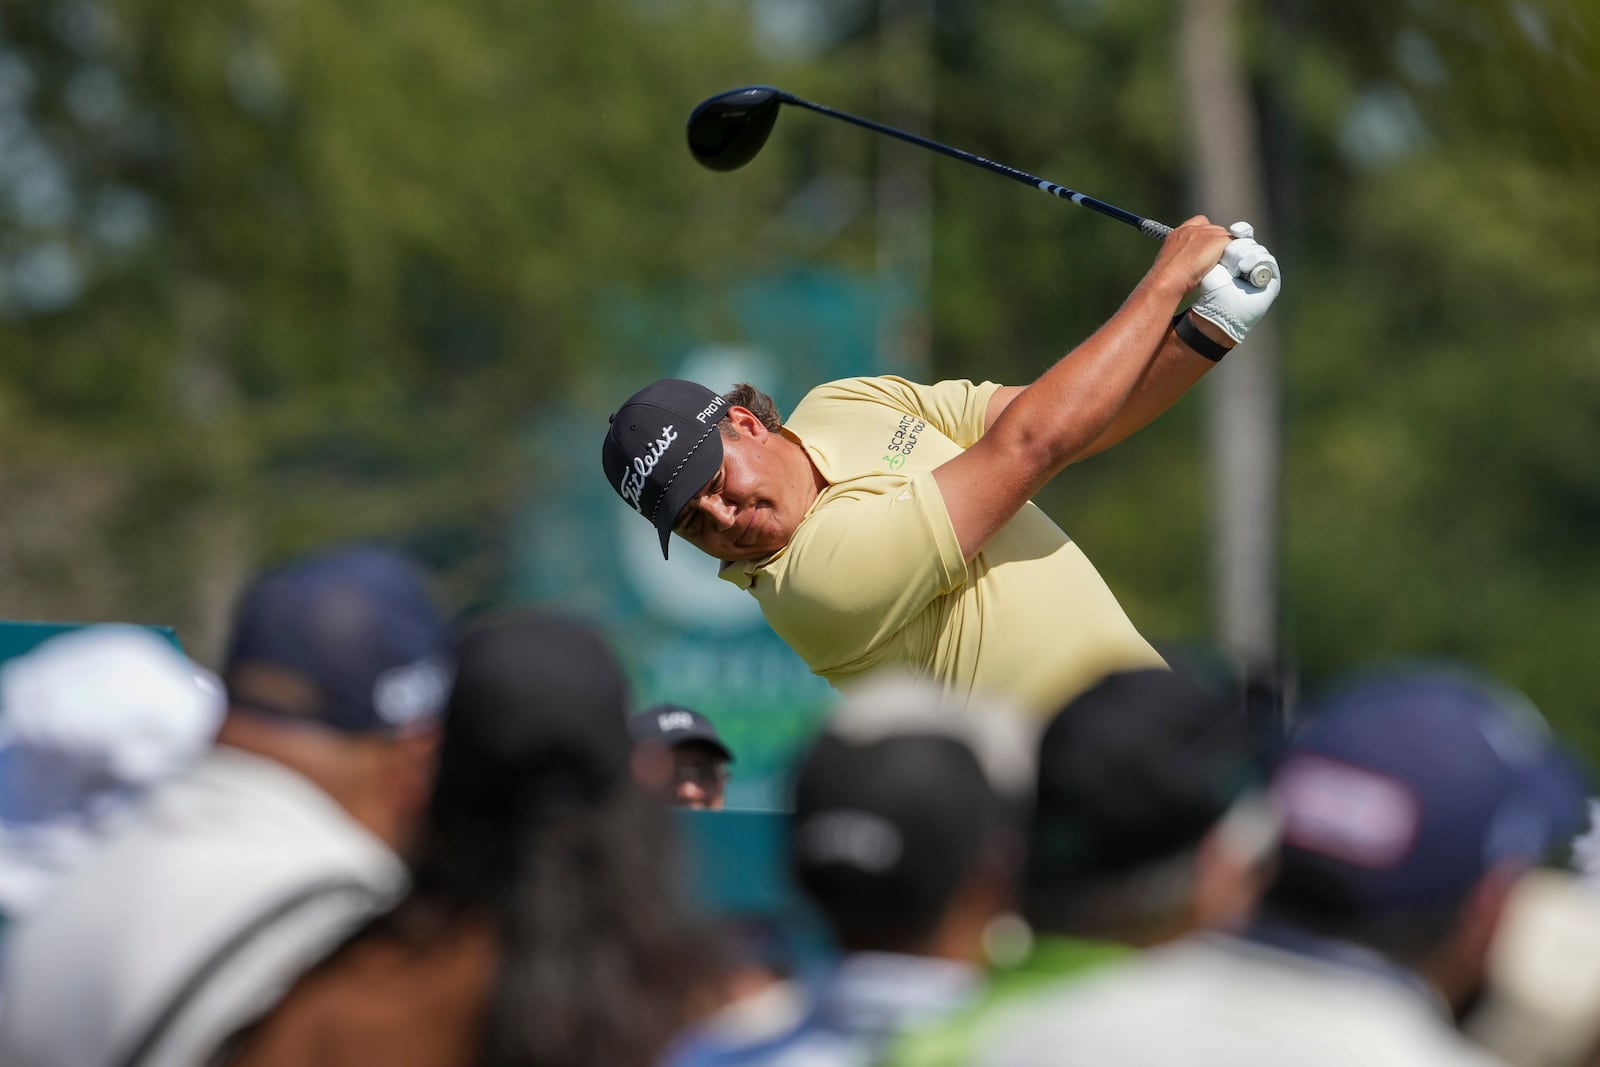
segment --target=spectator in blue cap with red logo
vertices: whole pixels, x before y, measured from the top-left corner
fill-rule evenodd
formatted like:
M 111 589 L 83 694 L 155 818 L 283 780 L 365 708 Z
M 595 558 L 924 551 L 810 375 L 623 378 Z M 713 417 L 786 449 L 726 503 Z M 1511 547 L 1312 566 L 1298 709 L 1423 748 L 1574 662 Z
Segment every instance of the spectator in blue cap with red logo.
M 1119 969 L 1048 998 L 1013 1017 L 1005 1035 L 975 1062 L 1010 1067 L 1079 1061 L 1141 1067 L 1182 1062 L 1196 1067 L 1273 1065 L 1488 1065 L 1502 1062 L 1460 1034 L 1453 1019 L 1482 990 L 1489 953 L 1508 895 L 1536 866 L 1568 843 L 1585 822 L 1585 781 L 1529 703 L 1494 683 L 1450 667 L 1396 667 L 1350 679 L 1310 711 L 1275 763 L 1270 790 L 1284 821 L 1278 873 L 1254 924 L 1239 935 L 1194 937 L 1145 954 Z
M 219 1043 L 270 1007 L 285 986 L 405 887 L 402 859 L 431 789 L 439 721 L 450 683 L 448 624 L 413 564 L 384 548 L 354 547 L 297 558 L 258 576 L 239 601 L 222 673 L 228 706 L 213 750 L 149 797 L 138 819 L 78 868 L 17 927 L 7 946 L 4 1009 L 0 1016 L 0 1061 L 12 1067 L 160 1064 L 169 1067 L 209 1062 Z

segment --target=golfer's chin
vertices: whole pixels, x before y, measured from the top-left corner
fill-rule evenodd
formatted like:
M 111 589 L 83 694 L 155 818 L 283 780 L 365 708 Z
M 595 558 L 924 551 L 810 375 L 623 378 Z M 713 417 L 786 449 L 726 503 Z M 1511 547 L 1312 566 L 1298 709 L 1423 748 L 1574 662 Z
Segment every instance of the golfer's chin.
M 759 515 L 741 535 L 736 537 L 719 537 L 712 541 L 702 542 L 690 542 L 702 551 L 724 563 L 756 562 L 766 559 L 782 549 L 788 542 L 788 535 L 778 530 L 777 523 L 765 522 Z
M 784 542 L 773 542 L 769 540 L 758 540 L 746 545 L 738 545 L 728 546 L 711 553 L 724 563 L 754 562 L 766 559 L 784 547 Z

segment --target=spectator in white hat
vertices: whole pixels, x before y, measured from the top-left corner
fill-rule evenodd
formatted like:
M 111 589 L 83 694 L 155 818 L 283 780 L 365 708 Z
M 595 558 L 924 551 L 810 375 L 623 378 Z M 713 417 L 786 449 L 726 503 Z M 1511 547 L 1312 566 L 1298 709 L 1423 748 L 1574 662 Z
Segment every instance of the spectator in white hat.
M 0 667 L 0 922 L 17 922 L 116 827 L 152 786 L 175 774 L 208 748 L 223 714 L 224 700 L 220 681 L 187 659 L 172 643 L 143 627 L 107 624 L 67 630 Z

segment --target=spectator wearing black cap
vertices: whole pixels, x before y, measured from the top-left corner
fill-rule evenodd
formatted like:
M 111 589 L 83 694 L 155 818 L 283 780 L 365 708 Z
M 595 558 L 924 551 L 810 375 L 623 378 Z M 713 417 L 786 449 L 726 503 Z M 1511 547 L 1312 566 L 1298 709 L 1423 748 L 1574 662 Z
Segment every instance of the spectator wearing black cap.
M 723 810 L 732 754 L 709 719 L 701 713 L 679 705 L 662 703 L 634 715 L 629 719 L 629 731 L 641 755 L 636 764 L 636 774 L 642 784 L 669 804 L 699 810 Z
M 1532 709 L 1520 699 L 1467 674 L 1433 668 L 1406 668 L 1353 680 L 1308 714 L 1273 769 L 1270 789 L 1284 821 L 1278 874 L 1255 921 L 1241 935 L 1192 938 L 1148 952 L 1122 966 L 1018 1010 L 975 1062 L 990 1067 L 1090 1062 L 1146 1067 L 1180 1062 L 1205 1067 L 1364 1065 L 1425 1067 L 1500 1063 L 1460 1035 L 1451 1017 L 1476 995 L 1508 893 L 1542 857 L 1576 831 L 1583 818 L 1583 785 Z
M 1265 798 L 1262 759 L 1242 708 L 1218 691 L 1175 671 L 1141 670 L 1110 675 L 1061 708 L 1042 733 L 1021 893 L 1023 913 L 1034 933 L 1032 949 L 1022 960 L 995 972 L 983 999 L 970 1009 L 907 1037 L 890 1058 L 897 1067 L 954 1067 L 965 1064 L 1001 1030 L 1016 1002 L 1072 983 L 1145 947 L 1203 928 L 1239 926 L 1248 917 L 1265 883 L 1267 860 L 1276 842 L 1277 820 Z
M 0 1061 L 11 1067 L 110 1065 L 179 1067 L 205 1062 L 223 1037 L 270 1006 L 284 986 L 368 916 L 388 905 L 406 880 L 399 856 L 429 795 L 440 713 L 449 682 L 447 625 L 418 572 L 405 560 L 385 550 L 361 547 L 300 558 L 260 575 L 240 599 L 223 671 L 229 704 L 213 750 L 151 795 L 137 822 L 69 876 L 14 934 L 7 947 L 6 1003 L 0 1017 Z
M 838 964 L 817 982 L 802 1022 L 778 1034 L 740 1045 L 691 1038 L 669 1062 L 678 1065 L 867 1064 L 901 1031 L 967 1004 L 981 987 L 985 935 L 995 918 L 1009 909 L 1020 850 L 1020 820 L 1033 770 L 1029 734 L 1007 706 L 981 701 L 959 708 L 932 682 L 883 676 L 852 689 L 802 759 L 795 776 L 789 853 L 794 879 L 816 907 L 841 952 Z
M 654 1064 L 665 1042 L 712 993 L 714 955 L 684 903 L 668 813 L 630 782 L 626 679 L 609 646 L 595 629 L 557 615 L 518 611 L 483 619 L 466 630 L 455 647 L 458 672 L 446 715 L 437 784 L 423 825 L 410 894 L 297 984 L 274 1015 L 242 1039 L 229 1063 L 235 1067 L 281 1067 L 404 1064 L 412 1066 L 646 1067 Z

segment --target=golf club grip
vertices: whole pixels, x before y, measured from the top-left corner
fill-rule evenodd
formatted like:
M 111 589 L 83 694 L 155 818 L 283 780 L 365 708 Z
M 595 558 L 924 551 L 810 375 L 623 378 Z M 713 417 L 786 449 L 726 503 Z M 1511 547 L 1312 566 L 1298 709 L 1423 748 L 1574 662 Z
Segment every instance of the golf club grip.
M 1259 289 L 1265 289 L 1275 277 L 1272 264 L 1263 262 L 1254 266 L 1246 277 L 1252 286 Z M 1135 224 L 1144 233 L 1159 240 L 1171 233 L 1172 228 L 1154 220 L 1140 218 Z M 1101 203 L 1090 198 L 1082 198 L 1079 202 L 1096 210 L 1101 210 Z M 1120 214 L 1111 216 L 1121 218 Z M 1113 211 L 1121 212 L 1120 208 Z

